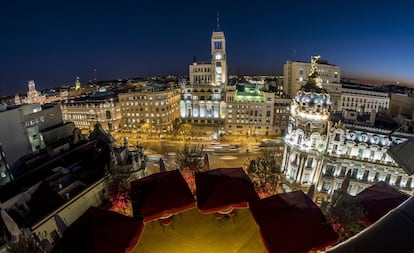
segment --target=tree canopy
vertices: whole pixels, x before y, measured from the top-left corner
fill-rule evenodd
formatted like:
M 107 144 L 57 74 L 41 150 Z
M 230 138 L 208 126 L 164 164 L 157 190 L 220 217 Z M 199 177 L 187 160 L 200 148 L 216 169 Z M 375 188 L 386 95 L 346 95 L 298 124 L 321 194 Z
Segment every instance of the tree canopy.
M 365 226 L 361 220 L 361 218 L 363 215 L 363 209 L 358 202 L 355 197 L 352 196 L 343 191 L 339 191 L 333 194 L 331 203 L 325 203 L 322 209 L 328 221 L 331 225 L 334 230 L 340 236 L 340 241 L 344 241 L 349 238 L 353 236 L 363 230 Z
M 182 149 L 177 152 L 177 154 L 176 161 L 179 167 L 179 169 L 188 169 L 196 172 L 201 171 L 204 167 L 204 161 L 203 159 L 206 153 L 203 149 L 204 149 L 204 145 L 197 144 L 193 144 L 185 143 Z

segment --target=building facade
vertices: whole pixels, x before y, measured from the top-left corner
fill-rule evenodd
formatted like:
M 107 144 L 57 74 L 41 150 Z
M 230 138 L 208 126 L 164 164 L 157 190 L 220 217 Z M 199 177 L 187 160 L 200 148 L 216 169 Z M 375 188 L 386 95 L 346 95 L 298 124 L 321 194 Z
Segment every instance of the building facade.
M 365 125 L 346 123 L 342 123 L 340 119 L 334 122 L 330 120 L 330 97 L 326 90 L 322 88 L 320 79 L 316 77 L 316 72 L 311 72 L 307 82 L 297 94 L 292 104 L 288 133 L 285 137 L 285 148 L 282 166 L 288 180 L 293 186 L 306 189 L 315 184 L 319 198 L 329 198 L 341 185 L 346 175 L 350 170 L 351 176 L 348 193 L 354 195 L 371 185 L 379 181 L 384 181 L 408 193 L 412 193 L 414 186 L 412 177 L 394 162 L 392 158 L 387 154 L 387 150 L 394 145 L 404 142 L 414 136 L 414 134 L 399 132 L 394 130 Z M 316 59 L 313 58 L 314 67 L 312 69 L 316 68 Z
M 404 142 L 414 135 L 401 132 L 394 132 L 388 129 L 383 129 L 367 126 L 344 124 L 337 122 L 330 128 L 329 135 L 329 141 L 326 151 L 321 175 L 317 185 L 317 190 L 322 193 L 329 195 L 333 194 L 334 190 L 339 189 L 347 173 L 350 169 L 351 177 L 348 192 L 354 196 L 364 189 L 379 181 L 383 181 L 405 192 L 411 194 L 414 188 L 413 177 L 408 175 L 387 153 L 387 150 L 394 145 Z
M 13 177 L 10 171 L 10 168 L 8 163 L 7 163 L 5 154 L 3 151 L 3 149 L 1 143 L 0 144 L 0 185 L 4 185 L 9 182 L 12 181 Z
M 275 134 L 279 136 L 284 136 L 286 135 L 289 121 L 290 113 L 291 99 L 276 97 L 275 96 L 274 105 L 274 116 L 273 125 L 274 123 Z
M 261 90 L 258 85 L 253 83 L 248 84 L 239 84 L 235 86 L 228 86 L 226 93 L 227 115 L 225 123 L 225 132 L 231 135 L 255 136 L 260 135 L 272 135 L 276 134 L 276 130 L 274 126 L 275 112 L 274 108 L 275 102 L 275 94 L 272 92 L 266 92 Z
M 343 85 L 341 95 L 340 101 L 338 107 L 338 111 L 347 110 L 351 110 L 360 113 L 369 113 L 373 111 L 378 112 L 381 110 L 386 110 L 389 108 L 390 100 L 389 94 L 384 92 L 375 91 L 371 89 L 367 88 L 365 89 L 359 86 Z
M 303 85 L 307 82 L 308 77 L 311 72 L 311 63 L 307 62 L 293 61 L 288 61 L 284 66 L 284 79 L 283 83 L 284 89 L 285 94 L 291 98 L 294 98 L 301 87 Z M 341 71 L 340 67 L 330 64 L 326 61 L 318 60 L 318 66 L 317 73 L 321 79 L 323 85 L 331 83 L 340 83 Z
M 211 60 L 208 62 L 193 62 L 193 64 L 189 66 L 189 82 L 182 86 L 182 99 L 180 105 L 180 114 L 182 121 L 190 123 L 215 124 L 220 124 L 224 121 L 226 108 L 224 93 L 225 93 L 227 82 L 227 67 L 226 44 L 224 33 L 220 31 L 217 31 L 212 33 L 211 42 Z
M 392 93 L 390 99 L 390 106 L 388 111 L 388 115 L 393 118 L 397 120 L 401 125 L 405 125 L 408 131 L 408 129 L 414 130 L 414 96 L 411 94 L 402 94 Z
M 40 104 L 28 104 L 30 105 L 12 106 L 4 108 L 0 113 L 0 140 L 5 156 L 13 174 L 17 173 L 19 165 L 18 161 L 22 157 L 29 154 L 36 153 L 45 148 L 47 145 L 44 138 L 44 133 L 54 128 L 63 124 L 62 115 L 59 105 L 55 104 L 41 106 Z
M 306 187 L 317 183 L 322 169 L 324 153 L 328 142 L 328 120 L 330 116 L 329 105 L 330 107 L 330 97 L 326 90 L 322 87 L 322 80 L 317 76 L 316 63 L 319 57 L 312 57 L 312 68 L 310 72 L 305 85 L 300 89 L 292 102 L 287 135 L 285 137 L 285 145 L 284 156 L 282 166 L 287 178 L 292 184 Z
M 325 83 L 323 86 L 329 94 L 331 103 L 330 106 L 330 111 L 333 113 L 341 111 L 340 102 L 341 104 L 342 88 L 342 84 L 340 83 L 336 83 L 330 82 L 332 83 Z
M 35 103 L 44 104 L 46 101 L 46 97 L 44 96 L 42 96 L 41 92 L 37 91 L 36 88 L 34 80 L 29 80 L 28 83 L 28 89 L 27 96 L 24 100 L 23 98 L 23 103 L 31 104 Z
M 75 126 L 85 133 L 88 133 L 93 130 L 96 123 L 99 123 L 105 131 L 116 131 L 120 129 L 121 117 L 121 110 L 117 94 L 102 88 L 99 91 L 89 96 L 88 96 L 65 100 L 61 105 L 62 109 L 63 120 L 66 122 L 73 122 Z
M 118 94 L 121 107 L 122 122 L 121 124 L 122 128 L 134 132 L 140 132 L 148 134 L 156 134 L 160 135 L 173 130 L 175 122 L 180 117 L 180 110 L 181 90 L 158 85 L 151 85 L 149 86 L 140 88 L 137 90 L 126 92 L 121 92 Z

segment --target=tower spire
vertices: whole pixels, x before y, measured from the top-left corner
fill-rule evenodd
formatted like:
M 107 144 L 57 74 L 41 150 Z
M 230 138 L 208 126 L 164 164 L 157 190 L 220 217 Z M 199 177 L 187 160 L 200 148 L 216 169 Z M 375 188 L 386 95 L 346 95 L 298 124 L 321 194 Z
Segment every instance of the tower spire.
M 219 18 L 220 20 L 219 11 L 217 11 L 217 32 L 221 31 L 220 30 L 220 23 L 219 20 L 220 22 Z

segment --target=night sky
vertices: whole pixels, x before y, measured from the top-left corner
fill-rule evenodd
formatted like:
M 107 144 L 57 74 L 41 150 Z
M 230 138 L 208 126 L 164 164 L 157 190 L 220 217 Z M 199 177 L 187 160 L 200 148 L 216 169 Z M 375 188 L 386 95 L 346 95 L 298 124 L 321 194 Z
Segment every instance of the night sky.
M 97 68 L 97 80 L 104 80 L 151 75 L 188 74 L 188 66 L 195 55 L 200 60 L 210 60 L 210 35 L 216 27 L 216 12 L 220 12 L 220 28 L 226 35 L 229 73 L 283 75 L 283 64 L 288 60 L 308 61 L 311 55 L 319 54 L 331 63 L 341 66 L 342 76 L 392 80 L 410 84 L 414 84 L 414 5 L 407 1 L 368 1 L 364 4 L 357 1 L 311 1 L 307 0 L 273 1 L 81 1 L 16 1 L 2 2 L 0 9 L 0 96 L 26 91 L 28 80 L 34 79 L 38 89 L 73 83 L 78 75 L 83 83 L 93 78 L 93 69 Z

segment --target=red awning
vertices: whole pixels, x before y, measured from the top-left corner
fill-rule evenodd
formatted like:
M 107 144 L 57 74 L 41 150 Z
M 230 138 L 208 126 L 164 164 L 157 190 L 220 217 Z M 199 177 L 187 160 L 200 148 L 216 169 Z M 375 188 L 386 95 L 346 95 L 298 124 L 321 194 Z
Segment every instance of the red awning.
M 131 182 L 131 187 L 130 194 L 134 215 L 135 216 L 140 215 L 144 216 L 144 221 L 148 222 L 159 219 L 164 216 L 176 214 L 195 207 L 195 200 L 187 184 L 178 170 L 169 171 L 160 173 L 156 173 L 138 180 Z
M 299 252 L 307 252 L 311 250 L 323 249 L 338 241 L 338 236 L 327 223 L 324 216 L 318 206 L 316 206 L 308 196 L 301 191 L 286 193 L 276 195 L 256 201 L 250 203 L 250 209 L 256 222 L 260 228 L 262 239 L 267 250 L 272 253 Z
M 120 253 L 130 252 L 136 245 L 140 238 L 144 228 L 144 224 L 142 218 L 130 217 L 125 216 L 118 213 L 94 207 L 90 207 L 85 213 L 66 229 L 61 239 L 51 252 L 68 253 L 78 252 L 99 253 L 103 252 Z
M 248 207 L 249 200 L 250 201 L 258 199 L 258 196 L 251 181 L 242 168 L 228 168 L 224 169 L 218 169 L 197 173 L 195 174 L 197 203 L 199 210 L 203 213 L 212 213 L 233 208 L 244 208 Z
M 402 192 L 393 187 L 386 183 L 381 181 L 367 188 L 355 196 L 363 208 L 365 213 L 364 218 L 365 216 L 364 222 L 369 225 L 375 222 L 379 219 L 385 215 L 391 210 L 395 208 L 409 198 L 409 195 Z

